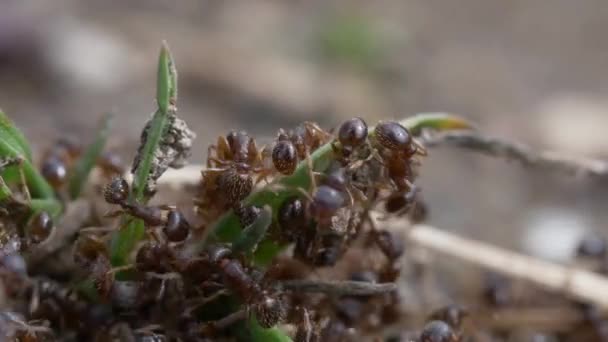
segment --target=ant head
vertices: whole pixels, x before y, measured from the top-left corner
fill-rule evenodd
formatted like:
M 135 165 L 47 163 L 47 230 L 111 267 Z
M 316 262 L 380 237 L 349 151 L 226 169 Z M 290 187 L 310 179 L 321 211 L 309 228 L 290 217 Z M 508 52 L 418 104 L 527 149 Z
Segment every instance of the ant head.
M 120 177 L 114 177 L 111 182 L 104 187 L 103 193 L 105 201 L 111 204 L 119 204 L 123 203 L 127 200 L 130 190 L 129 185 L 125 179 Z

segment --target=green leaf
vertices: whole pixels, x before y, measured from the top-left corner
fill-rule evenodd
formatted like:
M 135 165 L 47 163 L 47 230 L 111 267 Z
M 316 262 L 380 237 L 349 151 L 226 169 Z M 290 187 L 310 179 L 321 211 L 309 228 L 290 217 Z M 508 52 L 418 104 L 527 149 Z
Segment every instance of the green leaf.
M 31 151 L 23 135 L 14 125 L 4 113 L 0 110 L 0 158 L 23 158 L 22 167 L 28 187 L 33 198 L 55 198 L 54 190 L 31 164 Z M 18 179 L 16 167 L 10 167 L 1 174 L 5 181 Z
M 270 206 L 267 205 L 260 211 L 258 216 L 252 224 L 244 228 L 241 235 L 236 239 L 232 245 L 232 251 L 237 254 L 241 253 L 247 255 L 255 251 L 255 249 L 259 243 L 264 237 L 272 221 L 272 212 Z
M 260 206 L 269 205 L 275 214 L 284 200 L 299 193 L 298 188 L 309 190 L 311 185 L 308 167 L 305 160 L 298 165 L 293 175 L 280 178 L 277 182 L 280 186 L 273 184 L 253 193 L 244 201 L 244 205 L 251 205 Z M 471 124 L 465 120 L 451 114 L 441 113 L 421 114 L 399 121 L 414 134 L 418 135 L 425 129 L 446 130 L 472 128 Z M 232 211 L 221 217 L 213 226 L 213 238 L 226 242 L 232 242 L 239 238 L 242 233 L 238 219 Z M 314 172 L 325 172 L 335 158 L 331 143 L 322 146 L 310 155 Z M 269 239 L 261 241 L 254 255 L 255 264 L 266 265 L 286 246 L 281 246 Z M 373 133 L 373 128 L 369 129 Z
M 159 56 L 157 75 L 157 92 L 156 97 L 159 110 L 164 113 L 167 113 L 171 95 L 174 91 L 175 86 L 173 83 L 174 81 L 171 75 L 170 69 L 172 64 L 171 57 L 168 47 L 164 41 Z
M 163 43 L 159 56 L 157 74 L 157 97 L 158 109 L 154 114 L 150 123 L 146 125 L 146 137 L 144 145 L 139 152 L 140 160 L 137 167 L 134 171 L 134 176 L 130 201 L 144 203 L 150 199 L 145 196 L 144 191 L 149 178 L 155 153 L 167 130 L 168 118 L 173 107 L 177 90 L 177 77 L 173 60 L 167 46 Z M 126 264 L 128 255 L 138 241 L 144 237 L 144 223 L 139 219 L 124 219 L 122 228 L 113 236 L 111 244 L 111 259 L 114 266 Z
M 25 158 L 29 161 L 32 162 L 32 154 L 31 149 L 24 135 L 14 124 L 0 108 L 0 137 L 3 142 L 11 146 L 14 151 Z
M 111 242 L 111 263 L 115 266 L 119 266 L 127 264 L 129 254 L 136 244 L 139 241 L 144 237 L 145 231 L 144 222 L 140 219 L 130 218 L 132 219 L 127 220 L 125 225 L 117 232 L 113 236 Z
M 78 161 L 75 166 L 69 182 L 69 192 L 72 199 L 78 198 L 86 182 L 91 171 L 94 167 L 99 156 L 102 152 L 108 137 L 110 129 L 110 124 L 112 116 L 109 112 L 102 117 L 100 126 L 95 139 L 87 148 L 82 156 Z
M 274 328 L 266 329 L 260 326 L 253 314 L 246 322 L 237 326 L 238 341 L 262 342 L 292 342 L 292 339 L 282 331 L 276 327 Z

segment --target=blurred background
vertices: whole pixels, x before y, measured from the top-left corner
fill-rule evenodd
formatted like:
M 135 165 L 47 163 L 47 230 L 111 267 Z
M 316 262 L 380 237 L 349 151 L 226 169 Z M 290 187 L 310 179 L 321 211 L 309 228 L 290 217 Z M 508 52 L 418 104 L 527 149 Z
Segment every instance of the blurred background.
M 324 127 L 333 127 L 348 117 L 361 116 L 372 124 L 379 119 L 400 118 L 419 112 L 446 111 L 457 113 L 477 123 L 486 133 L 527 143 L 535 147 L 591 157 L 608 158 L 608 55 L 608 8 L 604 0 L 502 1 L 465 0 L 461 1 L 405 0 L 347 1 L 204 1 L 118 0 L 92 1 L 72 0 L 40 1 L 0 0 L 0 105 L 29 136 L 39 154 L 57 137 L 66 135 L 88 141 L 102 112 L 110 110 L 117 114 L 110 146 L 130 162 L 142 127 L 154 108 L 155 68 L 160 41 L 168 40 L 179 70 L 179 114 L 198 135 L 192 161 L 203 162 L 208 144 L 232 128 L 244 128 L 267 143 L 279 127 L 289 128 L 304 120 L 316 120 Z M 522 169 L 517 165 L 453 149 L 434 149 L 422 168 L 421 187 L 431 210 L 430 223 L 459 234 L 550 258 L 563 260 L 583 232 L 606 232 L 608 188 L 606 184 Z

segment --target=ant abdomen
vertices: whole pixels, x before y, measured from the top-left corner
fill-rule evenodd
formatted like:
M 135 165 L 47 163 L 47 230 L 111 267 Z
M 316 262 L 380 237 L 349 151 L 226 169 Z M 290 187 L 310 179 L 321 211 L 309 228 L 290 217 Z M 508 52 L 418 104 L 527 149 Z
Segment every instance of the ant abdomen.
M 392 151 L 400 151 L 411 152 L 412 148 L 412 137 L 409 131 L 399 123 L 391 121 L 386 121 L 384 122 L 380 122 L 375 128 L 375 138 L 382 147 Z
M 314 217 L 321 221 L 331 218 L 336 212 L 336 211 L 344 206 L 345 200 L 344 195 L 338 190 L 326 185 L 320 185 L 313 195 L 311 206 L 311 212 L 313 213 Z
M 218 178 L 218 183 L 220 190 L 225 191 L 225 195 L 228 197 L 228 201 L 231 205 L 235 205 L 247 197 L 253 189 L 253 179 L 247 174 L 240 174 L 233 166 L 224 171 Z
M 296 148 L 292 142 L 288 140 L 279 140 L 275 145 L 272 151 L 272 161 L 274 166 L 276 170 L 282 174 L 288 175 L 292 174 L 295 170 L 298 163 L 298 154 Z
M 163 228 L 163 232 L 169 241 L 174 242 L 180 242 L 186 239 L 190 232 L 191 228 L 189 223 L 186 219 L 182 213 L 176 210 L 170 210 L 167 216 L 166 222 Z
M 43 241 L 47 239 L 50 235 L 53 230 L 54 226 L 52 218 L 48 212 L 42 211 L 35 215 L 28 223 L 27 227 L 26 234 L 30 242 L 35 244 Z
M 68 170 L 66 165 L 62 159 L 55 155 L 51 155 L 44 160 L 41 166 L 41 174 L 53 188 L 57 189 L 64 185 L 67 179 Z
M 286 315 L 286 310 L 284 304 L 280 298 L 274 298 L 268 295 L 264 295 L 262 300 L 254 306 L 254 312 L 257 320 L 261 327 L 266 328 L 271 328 L 276 325 L 280 323 L 285 319 Z
M 343 122 L 338 130 L 338 140 L 343 147 L 351 149 L 357 147 L 361 145 L 366 141 L 368 133 L 368 128 L 366 123 L 363 119 L 356 117 Z

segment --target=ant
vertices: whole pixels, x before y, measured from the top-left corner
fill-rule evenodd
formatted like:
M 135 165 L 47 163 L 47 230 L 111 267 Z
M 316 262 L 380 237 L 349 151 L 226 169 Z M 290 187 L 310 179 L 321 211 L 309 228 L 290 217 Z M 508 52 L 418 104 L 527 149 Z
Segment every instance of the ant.
M 460 342 L 461 339 L 452 329 L 446 322 L 438 320 L 434 320 L 426 324 L 423 330 L 420 335 L 420 342 Z
M 279 209 L 278 216 L 282 236 L 286 239 L 297 242 L 293 255 L 317 266 L 332 266 L 342 254 L 343 244 L 346 238 L 346 233 L 351 225 L 351 212 L 347 210 L 342 210 L 347 204 L 347 195 L 351 200 L 351 208 L 353 204 L 352 197 L 348 189 L 346 177 L 342 168 L 334 168 L 326 176 L 324 184 L 314 188 L 311 195 L 301 189 L 308 201 L 303 201 L 296 197 L 287 199 Z M 348 227 L 335 227 L 339 221 L 344 221 Z M 308 226 L 308 222 L 315 222 L 317 227 Z
M 357 149 L 365 145 L 367 141 L 368 133 L 368 127 L 366 122 L 362 118 L 356 117 L 342 123 L 338 129 L 337 141 L 341 144 L 338 146 L 335 141 L 331 144 L 334 151 L 343 161 L 347 163 L 349 159 Z
M 191 226 L 182 213 L 174 208 L 169 206 L 165 206 L 155 207 L 142 205 L 137 203 L 131 204 L 127 202 L 130 191 L 129 186 L 126 180 L 117 176 L 105 187 L 103 192 L 106 202 L 121 206 L 122 210 L 127 212 L 133 216 L 142 219 L 148 226 L 163 226 L 163 232 L 168 241 L 173 242 L 182 242 L 190 235 Z M 120 214 L 120 211 L 110 214 L 111 216 Z M 169 210 L 166 214 L 162 211 Z
M 312 163 L 310 159 L 310 154 L 329 140 L 330 135 L 319 127 L 316 123 L 310 122 L 304 122 L 288 133 L 281 129 L 278 131 L 276 142 L 272 149 L 271 156 L 274 167 L 280 173 L 284 175 L 291 175 L 295 170 L 299 160 L 307 160 L 312 171 Z
M 77 159 L 81 157 L 83 153 L 83 147 L 72 139 L 64 138 L 60 138 L 55 143 L 45 154 L 42 160 L 41 167 L 41 174 L 56 191 L 62 188 L 65 184 L 68 178 L 70 171 L 73 167 Z M 96 161 L 96 165 L 101 171 L 103 176 L 108 179 L 114 176 L 118 176 L 124 174 L 125 170 L 124 164 L 120 157 L 114 153 L 106 151 L 99 156 Z
M 203 216 L 206 221 L 213 221 L 226 210 L 235 207 L 252 192 L 254 185 L 266 177 L 268 172 L 263 163 L 262 153 L 258 148 L 254 139 L 244 131 L 231 131 L 225 136 L 218 137 L 217 144 L 208 147 L 207 169 L 202 171 L 201 196 L 195 200 L 198 212 Z M 254 181 L 252 175 L 257 173 L 259 177 Z
M 463 307 L 455 304 L 451 304 L 439 309 L 435 311 L 429 316 L 429 320 L 439 320 L 447 323 L 450 327 L 456 331 L 460 332 L 462 328 L 463 320 L 469 315 L 469 311 Z
M 389 179 L 398 192 L 405 193 L 415 191 L 412 181 L 414 175 L 411 158 L 417 155 L 425 156 L 427 154 L 426 149 L 415 140 L 407 129 L 399 123 L 391 121 L 382 121 L 374 128 L 374 141 L 376 146 L 379 151 L 381 160 L 386 167 Z
M 238 260 L 232 257 L 232 251 L 226 247 L 218 246 L 212 246 L 208 253 L 210 261 L 222 274 L 223 282 L 228 289 L 233 292 L 242 300 L 248 303 L 247 311 L 252 310 L 260 326 L 267 328 L 271 328 L 284 319 L 286 315 L 286 310 L 282 300 L 272 295 L 262 288 L 258 282 L 246 271 L 242 263 Z
M 36 214 L 27 222 L 26 227 L 26 235 L 29 243 L 36 244 L 40 243 L 48 239 L 52 232 L 54 228 L 54 224 L 51 215 L 45 211 L 41 211 Z

